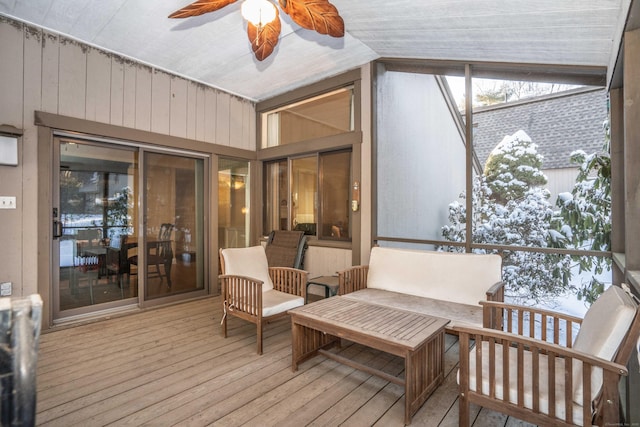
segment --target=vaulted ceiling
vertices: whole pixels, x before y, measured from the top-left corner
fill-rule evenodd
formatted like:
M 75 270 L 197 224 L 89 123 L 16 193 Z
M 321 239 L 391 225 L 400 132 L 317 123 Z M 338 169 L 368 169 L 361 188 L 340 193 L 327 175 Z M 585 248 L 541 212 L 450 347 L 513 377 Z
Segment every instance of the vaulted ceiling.
M 541 0 L 535 1 L 499 0 L 331 0 L 345 21 L 345 38 L 333 38 L 303 29 L 282 12 L 282 34 L 274 53 L 260 63 L 253 56 L 238 1 L 218 11 L 180 20 L 168 19 L 169 14 L 192 2 L 185 0 L 0 0 L 0 13 L 140 61 L 153 66 L 230 92 L 255 101 L 259 101 L 352 69 L 379 58 L 397 58 L 593 67 L 610 67 L 614 62 L 631 0 Z

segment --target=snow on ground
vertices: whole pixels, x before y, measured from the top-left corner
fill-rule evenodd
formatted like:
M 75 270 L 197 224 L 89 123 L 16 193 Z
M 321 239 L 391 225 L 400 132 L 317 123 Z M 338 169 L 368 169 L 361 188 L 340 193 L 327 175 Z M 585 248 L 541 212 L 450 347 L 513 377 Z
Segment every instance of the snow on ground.
M 585 301 L 580 301 L 574 293 L 568 293 L 557 297 L 544 303 L 530 304 L 542 308 L 575 316 L 583 319 L 589 307 Z M 593 273 L 589 272 L 578 273 L 579 266 L 575 266 L 572 277 L 572 284 L 577 287 L 580 287 L 582 283 L 588 283 L 591 279 Z M 606 271 L 599 275 L 595 275 L 598 279 L 605 284 L 605 289 L 612 283 L 611 271 Z M 542 326 L 540 321 L 536 319 L 536 335 L 539 334 Z M 528 330 L 528 319 L 524 319 L 523 324 L 524 330 Z M 561 324 L 560 331 L 561 337 L 564 337 L 565 329 Z M 552 330 L 553 325 L 550 322 L 547 327 L 548 332 Z M 578 330 L 573 330 L 573 339 L 575 340 Z M 552 339 L 553 334 L 548 333 L 549 341 Z

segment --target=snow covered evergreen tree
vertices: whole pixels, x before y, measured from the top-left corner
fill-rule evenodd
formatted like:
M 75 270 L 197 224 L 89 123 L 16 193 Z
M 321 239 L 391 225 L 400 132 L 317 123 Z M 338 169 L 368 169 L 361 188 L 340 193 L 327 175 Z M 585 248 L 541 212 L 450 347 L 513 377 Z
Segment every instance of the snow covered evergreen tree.
M 547 179 L 541 170 L 543 158 L 537 151 L 537 146 L 524 131 L 520 130 L 512 135 L 506 137 L 496 146 L 487 159 L 484 170 L 487 183 L 493 192 L 492 198 L 498 202 L 503 204 L 508 201 L 521 198 L 532 188 L 543 186 L 547 183 Z
M 611 169 L 610 146 L 610 128 L 608 120 L 603 123 L 604 143 L 601 152 L 588 154 L 581 150 L 577 150 L 571 154 L 571 161 L 580 165 L 578 174 L 572 193 L 560 193 L 556 203 L 560 210 L 554 221 L 555 228 L 563 234 L 571 248 L 601 251 L 609 251 L 611 247 Z M 595 275 L 601 274 L 605 269 L 610 271 L 611 259 L 607 257 L 601 257 L 584 256 L 574 258 L 579 264 L 579 272 L 590 271 L 595 274 L 588 283 L 583 283 L 578 291 L 578 297 L 592 303 L 604 289 L 604 283 L 600 282 Z
M 526 133 L 519 131 L 504 139 L 496 148 L 487 162 L 485 175 L 475 178 L 472 199 L 473 243 L 480 244 L 514 245 L 534 248 L 545 247 L 563 247 L 565 242 L 562 234 L 551 228 L 553 210 L 548 200 L 549 192 L 542 186 L 547 180 L 539 169 L 543 159 Z M 537 302 L 562 294 L 569 289 L 570 269 L 570 260 L 568 256 L 531 251 L 503 251 L 503 276 L 509 296 L 521 300 L 533 300 Z M 466 220 L 466 205 L 455 200 L 449 207 L 449 224 L 442 228 L 443 238 L 460 243 L 465 240 Z M 459 196 L 464 200 L 467 196 L 463 193 Z M 462 250 L 459 246 L 450 250 Z

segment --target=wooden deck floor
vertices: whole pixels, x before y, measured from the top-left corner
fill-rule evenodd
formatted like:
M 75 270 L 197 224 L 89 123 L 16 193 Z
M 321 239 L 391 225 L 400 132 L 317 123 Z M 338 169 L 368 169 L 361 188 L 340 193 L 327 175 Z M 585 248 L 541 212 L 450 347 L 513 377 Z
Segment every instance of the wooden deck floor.
M 37 384 L 37 424 L 56 426 L 148 425 L 157 426 L 245 425 L 250 426 L 394 426 L 403 425 L 404 405 L 403 388 L 319 356 L 304 363 L 296 373 L 291 371 L 290 324 L 287 319 L 270 325 L 265 329 L 264 356 L 256 355 L 255 326 L 234 318 L 229 321 L 229 337 L 225 340 L 220 333 L 221 305 L 219 296 L 96 322 L 43 334 L 40 343 Z M 412 426 L 454 426 L 458 424 L 456 375 L 459 346 L 455 337 L 447 336 L 445 380 L 414 417 Z M 340 350 L 361 361 L 396 375 L 402 375 L 403 359 L 349 343 Z M 524 425 L 494 412 L 476 409 L 474 426 Z

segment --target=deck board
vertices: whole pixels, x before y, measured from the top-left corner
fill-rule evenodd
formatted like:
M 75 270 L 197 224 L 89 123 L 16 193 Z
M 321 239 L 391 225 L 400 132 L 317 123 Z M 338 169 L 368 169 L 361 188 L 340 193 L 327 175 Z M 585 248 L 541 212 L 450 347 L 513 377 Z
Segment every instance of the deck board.
M 301 364 L 298 371 L 291 371 L 291 328 L 288 318 L 266 326 L 264 334 L 264 355 L 258 356 L 255 350 L 255 326 L 236 318 L 229 319 L 229 337 L 222 338 L 220 327 L 222 305 L 218 296 L 65 328 L 41 334 L 37 383 L 37 424 L 51 426 L 83 425 L 154 426 L 256 425 L 261 426 L 399 426 L 404 424 L 404 397 L 402 387 L 320 356 L 315 357 Z M 457 389 L 456 378 L 458 354 L 457 338 L 447 334 L 445 346 L 445 381 L 431 396 L 413 418 L 413 426 L 457 426 Z M 401 358 L 346 341 L 339 351 L 361 362 L 394 375 L 402 375 L 404 364 Z M 493 412 L 472 407 L 472 419 L 476 419 L 474 426 L 524 424 Z

